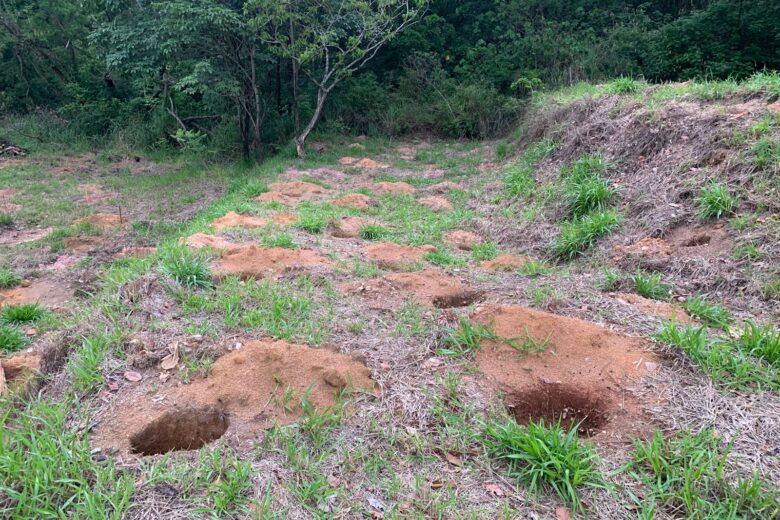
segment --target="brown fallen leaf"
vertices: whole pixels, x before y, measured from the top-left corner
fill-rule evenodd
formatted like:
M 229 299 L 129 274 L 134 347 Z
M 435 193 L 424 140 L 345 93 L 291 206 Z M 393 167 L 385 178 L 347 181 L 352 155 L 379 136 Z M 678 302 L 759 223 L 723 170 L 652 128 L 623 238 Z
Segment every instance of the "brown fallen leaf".
M 124 374 L 125 379 L 132 382 L 138 382 L 142 380 L 143 379 L 143 375 L 141 373 L 133 371 L 126 371 Z
M 504 491 L 503 490 L 499 485 L 491 483 L 489 483 L 484 485 L 485 490 L 489 492 L 491 495 L 499 497 L 504 495 Z
M 107 385 L 109 391 L 114 392 L 119 390 L 119 384 L 115 382 L 112 382 Z
M 178 365 L 179 361 L 179 348 L 178 343 L 172 343 L 168 348 L 169 354 L 162 359 L 160 364 L 161 370 L 172 370 Z
M 557 506 L 555 512 L 556 516 L 556 520 L 571 520 L 571 515 L 570 510 L 565 507 L 561 506 Z
M 463 463 L 461 459 L 457 454 L 451 452 L 447 452 L 449 453 L 446 453 L 446 460 L 451 464 L 460 467 Z

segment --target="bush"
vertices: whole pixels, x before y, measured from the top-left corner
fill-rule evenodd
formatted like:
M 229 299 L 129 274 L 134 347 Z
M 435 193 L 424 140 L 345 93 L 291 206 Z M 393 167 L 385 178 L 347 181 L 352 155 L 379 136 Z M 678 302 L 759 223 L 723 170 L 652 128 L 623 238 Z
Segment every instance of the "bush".
M 728 188 L 722 184 L 713 182 L 706 188 L 702 192 L 697 201 L 699 208 L 699 215 L 701 219 L 721 218 L 722 216 L 733 213 L 736 206 L 736 200 L 729 192 Z

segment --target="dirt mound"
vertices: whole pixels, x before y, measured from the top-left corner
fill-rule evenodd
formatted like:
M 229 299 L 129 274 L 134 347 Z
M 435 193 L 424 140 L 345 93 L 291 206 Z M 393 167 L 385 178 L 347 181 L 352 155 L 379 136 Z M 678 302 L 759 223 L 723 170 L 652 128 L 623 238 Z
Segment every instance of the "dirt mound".
M 128 247 L 123 247 L 119 252 L 115 254 L 114 258 L 140 258 L 152 255 L 152 254 L 156 253 L 157 249 L 156 247 L 144 246 L 132 246 Z
M 63 244 L 66 249 L 77 252 L 78 253 L 89 254 L 102 249 L 105 245 L 105 241 L 103 237 L 99 236 L 74 236 L 72 237 L 67 237 L 63 239 Z
M 407 273 L 393 273 L 374 280 L 347 283 L 341 286 L 341 290 L 347 293 L 356 294 L 366 299 L 370 308 L 387 310 L 396 309 L 407 299 L 412 298 L 418 303 L 439 308 L 463 307 L 475 302 L 481 297 L 481 293 L 469 289 L 459 280 L 436 269 L 429 269 L 421 272 Z
M 13 245 L 35 241 L 43 238 L 50 234 L 53 228 L 23 230 L 3 230 L 0 234 L 0 245 Z
M 161 453 L 179 449 L 194 449 L 219 437 L 226 432 L 241 439 L 254 440 L 262 430 L 271 426 L 289 424 L 303 415 L 301 400 L 305 400 L 318 412 L 336 404 L 336 395 L 348 387 L 361 391 L 373 392 L 374 388 L 369 369 L 354 358 L 328 350 L 287 343 L 283 341 L 253 341 L 219 358 L 206 378 L 194 380 L 190 385 L 170 386 L 162 403 L 144 394 L 129 398 L 114 410 L 110 417 L 103 419 L 92 444 L 143 454 Z
M 375 201 L 370 197 L 366 195 L 357 193 L 348 194 L 334 200 L 332 204 L 342 207 L 347 207 L 359 210 L 365 210 L 374 205 Z
M 227 276 L 238 276 L 243 279 L 262 278 L 300 269 L 331 265 L 328 261 L 311 250 L 302 249 L 294 250 L 283 248 L 263 248 L 252 245 L 243 245 L 234 247 L 221 257 L 213 272 L 214 276 L 222 279 Z
M 339 162 L 341 165 L 354 167 L 364 169 L 386 169 L 390 167 L 389 165 L 382 163 L 376 161 L 368 158 L 358 159 L 354 157 L 347 156 L 339 159 Z
M 469 251 L 477 244 L 481 243 L 481 239 L 476 234 L 462 230 L 449 231 L 444 236 L 444 241 L 449 245 L 458 249 Z
M 373 185 L 372 190 L 379 195 L 384 195 L 413 194 L 418 190 L 413 186 L 404 182 L 380 182 Z
M 381 267 L 396 270 L 401 270 L 412 266 L 423 259 L 427 253 L 436 251 L 435 247 L 431 245 L 426 245 L 418 247 L 402 245 L 389 242 L 383 242 L 369 245 L 364 248 L 364 252 L 369 259 L 375 262 Z
M 108 200 L 114 200 L 118 197 L 118 193 L 114 192 L 105 192 L 102 187 L 96 184 L 80 184 L 77 189 L 82 193 L 82 197 L 78 199 L 78 202 L 85 204 L 94 204 Z
M 61 254 L 57 256 L 54 262 L 47 264 L 43 264 L 39 265 L 39 268 L 52 271 L 64 270 L 78 263 L 82 258 L 80 255 L 66 254 Z
M 644 429 L 646 421 L 637 415 L 638 404 L 627 390 L 628 386 L 653 370 L 656 365 L 655 356 L 646 350 L 647 344 L 643 339 L 620 334 L 591 323 L 512 305 L 488 305 L 475 312 L 470 319 L 493 329 L 498 338 L 506 339 L 507 343 L 484 341 L 477 357 L 477 362 L 484 375 L 508 396 L 507 404 L 515 409 L 516 415 L 535 420 L 566 419 L 573 417 L 574 422 L 598 416 L 595 427 L 614 432 L 632 433 Z M 523 353 L 525 349 L 537 353 Z
M 310 170 L 300 170 L 296 168 L 290 168 L 285 172 L 285 176 L 291 179 L 298 180 L 303 178 L 318 179 L 316 180 L 327 182 L 342 181 L 348 178 L 348 175 L 338 170 L 323 167 Z
M 446 194 L 453 190 L 463 190 L 464 188 L 461 184 L 455 183 L 451 181 L 444 181 L 439 183 L 431 185 L 424 189 L 425 192 L 436 194 Z
M 418 202 L 422 205 L 436 212 L 451 211 L 453 207 L 452 203 L 447 199 L 443 197 L 439 196 L 431 196 L 418 199 Z
M 118 214 L 96 213 L 80 219 L 75 222 L 77 224 L 90 224 L 102 230 L 107 230 L 123 226 L 128 222 L 127 218 L 123 217 Z
M 292 224 L 298 221 L 298 216 L 288 213 L 276 213 L 271 216 L 271 222 L 276 225 L 281 226 L 287 226 Z
M 679 323 L 688 324 L 693 322 L 689 315 L 679 306 L 664 302 L 661 302 L 645 298 L 639 295 L 631 293 L 616 293 L 615 298 L 623 303 L 630 305 L 647 314 L 670 319 L 674 318 Z
M 239 214 L 233 211 L 230 211 L 225 215 L 212 221 L 212 226 L 219 230 L 227 228 L 236 228 L 234 227 L 251 229 L 263 227 L 269 223 L 267 219 Z
M 377 223 L 374 219 L 359 217 L 344 217 L 340 219 L 330 221 L 328 225 L 328 230 L 331 235 L 336 238 L 354 238 L 359 236 L 362 229 L 368 225 L 373 225 Z
M 35 281 L 28 286 L 5 290 L 0 291 L 0 308 L 4 305 L 16 305 L 33 303 L 37 303 L 54 309 L 60 307 L 72 297 L 72 293 L 63 282 L 57 280 L 43 279 Z
M 617 254 L 613 260 L 620 262 L 627 258 L 638 261 L 640 265 L 650 268 L 661 268 L 668 264 L 673 258 L 710 258 L 727 256 L 732 249 L 733 241 L 724 225 L 719 223 L 693 226 L 679 226 L 671 230 L 665 238 L 645 238 L 627 246 L 616 246 L 615 250 Z
M 302 201 L 314 200 L 328 193 L 329 190 L 317 184 L 299 181 L 293 181 L 291 182 L 282 182 L 272 183 L 269 187 L 270 191 L 262 194 L 254 199 L 263 202 L 278 202 L 288 206 L 295 205 Z
M 41 357 L 37 354 L 21 354 L 0 360 L 0 395 L 4 393 L 7 388 L 26 390 L 40 371 L 41 363 Z
M 509 272 L 514 271 L 524 266 L 529 261 L 528 257 L 511 254 L 502 254 L 491 260 L 482 261 L 479 265 L 480 269 L 488 271 L 498 271 Z
M 196 250 L 206 247 L 219 251 L 226 251 L 236 246 L 224 238 L 220 236 L 211 235 L 203 233 L 196 233 L 184 239 L 180 239 L 180 243 L 185 244 L 191 249 Z

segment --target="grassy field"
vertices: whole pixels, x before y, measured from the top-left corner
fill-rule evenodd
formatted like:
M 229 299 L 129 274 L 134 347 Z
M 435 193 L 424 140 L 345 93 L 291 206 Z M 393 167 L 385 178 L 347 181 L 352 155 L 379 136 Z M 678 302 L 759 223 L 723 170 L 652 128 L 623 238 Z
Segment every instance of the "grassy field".
M 0 160 L 0 349 L 8 387 L 3 395 L 0 452 L 0 513 L 17 518 L 779 518 L 780 388 L 779 242 L 780 109 L 774 109 L 778 83 L 758 78 L 744 84 L 726 82 L 654 87 L 628 80 L 574 89 L 540 100 L 526 131 L 500 142 L 394 142 L 384 139 L 333 139 L 303 162 L 284 152 L 258 166 L 220 165 L 200 157 L 35 149 L 25 159 Z

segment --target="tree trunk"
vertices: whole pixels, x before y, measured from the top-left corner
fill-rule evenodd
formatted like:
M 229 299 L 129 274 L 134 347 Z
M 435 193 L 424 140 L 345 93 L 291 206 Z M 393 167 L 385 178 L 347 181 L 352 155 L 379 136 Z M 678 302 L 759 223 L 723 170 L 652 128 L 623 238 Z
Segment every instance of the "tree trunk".
M 316 125 L 321 115 L 328 92 L 330 91 L 320 87 L 317 94 L 317 101 L 315 111 L 304 129 L 298 134 L 294 140 L 298 157 L 302 159 L 305 158 L 305 141 L 308 136 Z

